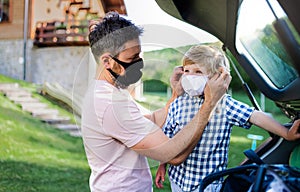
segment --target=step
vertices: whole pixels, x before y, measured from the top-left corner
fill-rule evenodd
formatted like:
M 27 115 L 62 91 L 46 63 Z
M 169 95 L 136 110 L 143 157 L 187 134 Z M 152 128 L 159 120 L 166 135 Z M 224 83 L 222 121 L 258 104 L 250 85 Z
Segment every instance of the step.
M 75 130 L 77 131 L 73 131 L 69 132 L 70 135 L 74 137 L 82 137 L 81 131 L 79 130 Z
M 41 120 L 42 122 L 54 125 L 55 124 L 68 124 L 70 122 L 70 118 L 66 117 L 63 117 L 57 116 L 53 118 L 41 118 Z
M 10 100 L 17 104 L 23 105 L 21 104 L 25 103 L 35 103 L 39 101 L 38 99 L 30 97 L 8 97 Z
M 33 117 L 46 118 L 55 118 L 59 113 L 59 111 L 55 109 L 51 109 L 45 108 L 46 109 L 41 109 L 33 110 L 31 113 L 31 114 Z
M 23 103 L 21 104 L 22 110 L 29 112 L 32 112 L 36 110 L 44 109 L 48 107 L 47 104 L 39 102 L 34 103 L 34 102 L 30 103 Z
M 67 131 L 73 131 L 80 130 L 80 126 L 79 126 L 75 124 L 58 124 L 54 126 L 57 127 L 59 129 Z
M 75 1 L 70 3 L 70 7 L 73 5 L 82 5 L 83 4 L 82 0 L 81 2 L 77 2 Z
M 17 83 L 0 83 L 0 92 L 4 92 L 10 90 L 15 90 L 19 88 L 19 84 Z
M 31 97 L 31 93 L 25 90 L 21 89 L 16 89 L 14 90 L 9 90 L 5 91 L 5 96 L 10 97 L 8 98 L 13 97 Z

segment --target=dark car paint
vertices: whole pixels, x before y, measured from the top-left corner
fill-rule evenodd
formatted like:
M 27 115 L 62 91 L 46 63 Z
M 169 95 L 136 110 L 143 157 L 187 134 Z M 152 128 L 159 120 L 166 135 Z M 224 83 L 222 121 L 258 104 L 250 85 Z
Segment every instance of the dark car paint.
M 299 77 L 289 85 L 284 88 L 279 89 L 267 83 L 264 78 L 260 75 L 246 58 L 238 53 L 235 46 L 235 34 L 239 7 L 242 1 L 236 0 L 190 0 L 156 0 L 159 6 L 166 12 L 175 17 L 210 33 L 218 38 L 224 45 L 235 57 L 240 64 L 255 83 L 262 93 L 275 102 L 293 119 L 298 118 L 300 111 L 300 79 Z M 300 18 L 297 14 L 298 9 L 300 6 L 300 1 L 280 0 L 279 2 L 283 7 L 299 34 L 300 34 Z M 295 67 L 298 71 L 300 75 L 300 61 L 298 62 L 294 61 Z M 295 52 L 300 55 L 300 50 L 299 45 Z M 290 50 L 294 50 L 293 46 Z
M 239 8 L 241 4 L 242 0 L 155 0 L 160 7 L 160 8 L 169 14 L 181 20 L 210 33 L 223 42 L 225 48 L 229 50 L 264 95 L 273 100 L 291 120 L 299 119 L 300 115 L 300 79 L 299 77 L 284 88 L 280 89 L 268 84 L 268 82 L 258 73 L 245 56 L 239 54 L 236 49 L 235 44 L 236 27 Z M 288 164 L 290 154 L 294 147 L 299 145 L 300 141 L 287 141 L 277 136 L 273 136 L 266 140 L 263 145 L 259 146 L 256 152 L 260 157 L 263 157 L 266 163 L 279 163 Z M 299 13 L 300 1 L 290 0 L 277 0 L 283 8 L 299 34 L 300 34 L 300 20 Z M 296 54 L 296 60 L 300 53 L 299 45 L 295 45 L 298 46 L 295 52 L 287 51 L 291 54 Z M 294 60 L 295 70 L 296 68 L 300 75 L 300 61 L 298 62 Z M 288 121 L 285 127 L 290 127 L 291 125 Z M 247 159 L 242 164 L 251 163 Z M 285 41 L 287 37 L 283 37 L 282 40 Z M 295 47 L 285 47 L 291 49 Z

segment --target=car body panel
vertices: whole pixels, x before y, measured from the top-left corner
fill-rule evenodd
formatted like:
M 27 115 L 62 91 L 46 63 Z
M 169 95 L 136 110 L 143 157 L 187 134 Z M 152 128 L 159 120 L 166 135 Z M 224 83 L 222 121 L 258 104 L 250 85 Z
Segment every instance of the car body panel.
M 274 101 L 281 110 L 290 118 L 291 122 L 287 122 L 285 125 L 288 129 L 294 120 L 300 118 L 300 55 L 300 43 L 294 40 L 290 32 L 286 30 L 284 20 L 282 27 L 280 22 L 273 22 L 273 26 L 279 43 L 283 45 L 284 50 L 291 60 L 290 68 L 294 71 L 294 78 L 281 87 L 276 85 L 268 75 L 268 73 L 264 73 L 258 66 L 255 60 L 251 60 L 249 56 L 239 51 L 237 47 L 237 29 L 241 8 L 245 1 L 239 0 L 156 0 L 157 4 L 166 12 L 172 16 L 201 29 L 217 37 L 223 44 L 225 52 L 229 51 L 234 58 L 237 64 L 241 65 L 247 74 L 256 85 L 261 92 L 267 97 Z M 300 141 L 287 141 L 277 136 L 272 135 L 261 145 L 257 148 L 256 153 L 267 163 L 277 163 L 288 164 L 290 155 L 294 148 L 300 144 Z M 300 1 L 284 0 L 260 0 L 264 2 L 274 1 L 278 2 L 281 7 L 285 12 L 289 20 L 295 28 L 295 32 L 300 35 L 300 20 L 299 13 Z M 248 158 L 240 164 L 246 164 L 251 163 Z
M 289 118 L 294 119 L 299 118 L 300 108 L 300 77 L 296 78 L 290 83 L 284 87 L 277 87 L 273 85 L 267 77 L 252 64 L 246 56 L 238 52 L 236 46 L 236 26 L 237 26 L 240 7 L 243 2 L 242 0 L 193 0 L 156 0 L 157 4 L 167 13 L 181 20 L 199 28 L 217 37 L 231 53 L 264 95 L 274 101 L 284 112 Z M 300 35 L 300 17 L 298 17 L 297 13 L 300 6 L 300 1 L 280 0 L 279 2 L 298 32 Z M 296 57 L 293 62 L 295 70 L 297 70 L 300 74 L 300 48 L 299 43 L 291 47 L 285 47 L 288 51 L 291 57 Z M 286 35 L 282 33 L 283 37 L 283 41 L 286 41 Z

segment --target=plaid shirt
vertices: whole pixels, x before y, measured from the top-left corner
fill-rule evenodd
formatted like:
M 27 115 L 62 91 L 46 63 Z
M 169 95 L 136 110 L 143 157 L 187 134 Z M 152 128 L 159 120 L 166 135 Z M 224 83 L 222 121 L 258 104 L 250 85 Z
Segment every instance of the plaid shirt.
M 251 125 L 248 120 L 254 109 L 243 103 L 233 99 L 230 95 L 225 95 L 221 100 L 217 106 L 198 143 L 192 152 L 183 163 L 178 166 L 170 165 L 168 170 L 169 178 L 184 191 L 191 191 L 196 189 L 199 185 L 202 179 L 211 173 L 226 169 L 231 129 L 233 125 L 234 125 L 249 129 Z M 168 114 L 163 130 L 166 135 L 171 138 L 189 122 L 190 122 L 203 103 L 204 99 L 203 97 L 191 97 L 186 93 L 179 97 L 172 102 L 169 108 Z

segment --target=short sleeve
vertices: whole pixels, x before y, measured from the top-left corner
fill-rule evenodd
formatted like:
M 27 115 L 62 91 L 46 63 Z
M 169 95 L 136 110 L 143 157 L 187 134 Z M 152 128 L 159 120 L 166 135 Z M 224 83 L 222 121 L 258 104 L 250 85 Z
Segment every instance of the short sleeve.
M 166 136 L 169 136 L 167 137 L 171 138 L 175 135 L 178 130 L 179 123 L 176 120 L 176 114 L 178 110 L 178 98 L 171 103 L 169 107 L 167 117 L 164 126 L 163 125 L 162 129 Z
M 251 127 L 252 124 L 249 121 L 249 119 L 252 114 L 254 110 L 254 107 L 250 107 L 246 104 L 241 102 L 234 99 L 230 96 L 227 96 L 226 101 L 226 115 L 228 120 L 230 124 L 245 128 L 247 129 Z
M 106 134 L 126 145 L 128 147 L 132 147 L 140 141 L 147 135 L 152 132 L 160 128 L 155 124 L 151 121 L 143 116 L 140 110 L 134 102 L 130 100 L 126 101 L 120 102 L 115 102 L 109 105 L 104 113 L 103 128 Z

